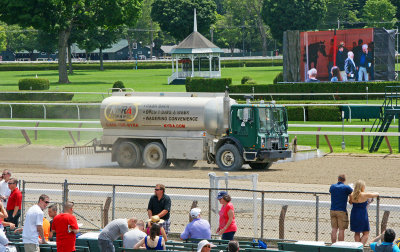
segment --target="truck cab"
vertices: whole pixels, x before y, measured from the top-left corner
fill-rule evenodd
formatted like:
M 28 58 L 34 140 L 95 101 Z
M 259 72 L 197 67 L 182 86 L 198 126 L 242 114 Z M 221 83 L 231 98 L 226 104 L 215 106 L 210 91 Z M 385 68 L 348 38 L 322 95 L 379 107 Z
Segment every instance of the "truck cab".
M 252 169 L 267 169 L 277 160 L 291 157 L 291 152 L 289 149 L 289 137 L 287 131 L 288 126 L 287 119 L 287 111 L 285 107 L 281 105 L 269 104 L 236 104 L 231 106 L 230 115 L 230 123 L 228 132 L 226 137 L 222 140 L 224 144 L 220 144 L 216 156 L 216 163 L 225 170 L 239 170 L 243 163 L 248 163 Z M 229 143 L 228 147 L 224 146 Z M 238 150 L 231 150 L 236 148 Z

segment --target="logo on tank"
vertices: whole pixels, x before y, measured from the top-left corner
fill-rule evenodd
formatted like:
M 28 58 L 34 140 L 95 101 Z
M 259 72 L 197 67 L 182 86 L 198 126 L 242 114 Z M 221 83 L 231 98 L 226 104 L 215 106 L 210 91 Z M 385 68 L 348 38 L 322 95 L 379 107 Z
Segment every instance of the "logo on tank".
M 138 113 L 138 104 L 126 103 L 112 103 L 107 105 L 104 111 L 104 115 L 107 121 L 113 122 L 114 121 L 128 121 L 126 122 L 134 121 Z

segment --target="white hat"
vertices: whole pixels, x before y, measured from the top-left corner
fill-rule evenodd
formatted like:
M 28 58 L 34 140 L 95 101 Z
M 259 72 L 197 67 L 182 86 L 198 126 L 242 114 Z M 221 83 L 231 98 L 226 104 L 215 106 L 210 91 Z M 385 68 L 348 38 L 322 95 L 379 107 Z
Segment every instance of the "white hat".
M 202 248 L 207 245 L 210 245 L 210 247 L 216 247 L 215 245 L 211 243 L 206 240 L 202 240 L 198 243 L 197 252 L 201 252 Z
M 193 208 L 192 210 L 191 208 L 190 215 L 192 218 L 198 218 L 200 214 L 201 210 L 200 208 Z

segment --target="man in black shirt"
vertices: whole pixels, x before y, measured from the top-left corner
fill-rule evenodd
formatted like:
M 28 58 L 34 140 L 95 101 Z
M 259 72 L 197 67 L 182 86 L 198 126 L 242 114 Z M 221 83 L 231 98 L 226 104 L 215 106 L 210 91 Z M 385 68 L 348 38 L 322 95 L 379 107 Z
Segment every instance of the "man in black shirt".
M 155 188 L 155 193 L 150 199 L 148 205 L 148 215 L 150 219 L 153 215 L 157 215 L 162 219 L 165 221 L 161 224 L 164 228 L 167 235 L 170 229 L 170 219 L 169 221 L 170 216 L 171 200 L 169 196 L 165 194 L 165 186 L 161 184 L 157 184 Z

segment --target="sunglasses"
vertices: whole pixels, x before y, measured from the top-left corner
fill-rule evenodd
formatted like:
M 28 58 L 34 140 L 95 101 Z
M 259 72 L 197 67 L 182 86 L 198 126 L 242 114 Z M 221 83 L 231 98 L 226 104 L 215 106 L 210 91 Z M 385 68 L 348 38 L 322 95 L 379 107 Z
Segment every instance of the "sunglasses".
M 212 247 L 210 245 L 206 245 L 203 247 L 210 248 Z
M 17 184 L 15 183 L 9 182 L 8 184 L 10 185 L 11 184 Z
M 51 202 L 49 201 L 43 201 L 47 204 L 49 204 Z
M 155 189 L 155 191 L 160 191 L 162 189 Z

